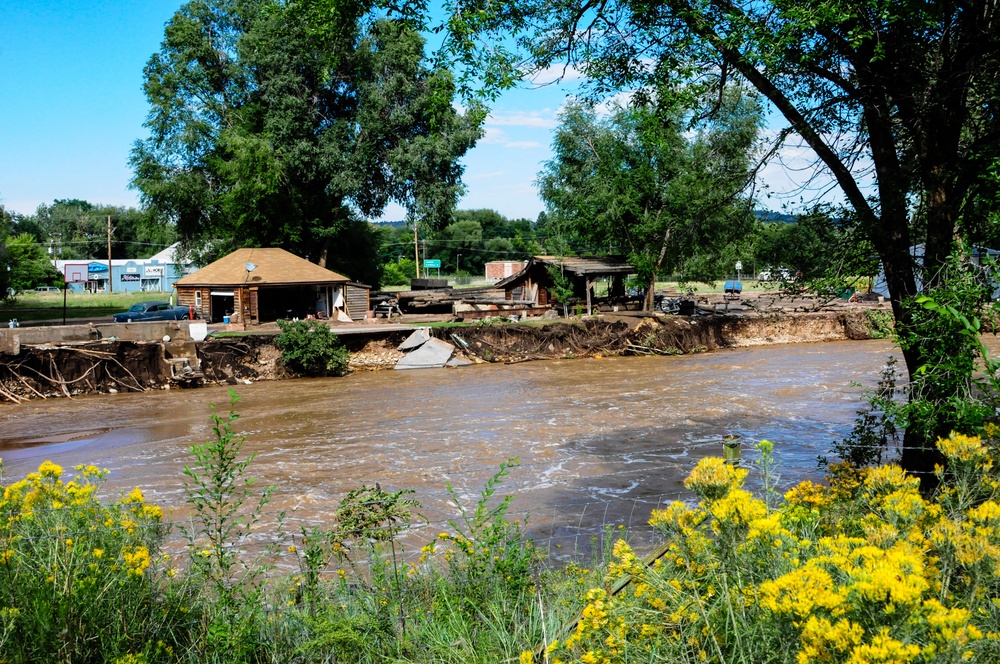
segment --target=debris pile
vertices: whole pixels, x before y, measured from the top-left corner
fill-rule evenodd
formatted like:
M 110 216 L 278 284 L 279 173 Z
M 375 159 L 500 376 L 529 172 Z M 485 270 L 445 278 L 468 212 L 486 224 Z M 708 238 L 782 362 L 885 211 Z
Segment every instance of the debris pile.
M 432 337 L 426 328 L 416 329 L 398 348 L 399 351 L 407 353 L 396 363 L 395 369 L 400 370 L 431 368 L 441 368 L 447 366 L 461 366 L 472 364 L 472 361 L 456 356 L 456 346 L 442 340 Z
M 392 369 L 401 358 L 405 356 L 405 353 L 397 349 L 396 345 L 387 339 L 370 340 L 361 348 L 352 352 L 348 366 L 353 371 L 375 371 L 385 369 Z

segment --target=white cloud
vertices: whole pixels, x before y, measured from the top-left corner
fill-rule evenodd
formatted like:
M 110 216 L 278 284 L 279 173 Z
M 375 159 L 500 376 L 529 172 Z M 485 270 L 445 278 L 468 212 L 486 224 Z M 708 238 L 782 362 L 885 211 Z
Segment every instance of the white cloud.
M 485 127 L 484 136 L 479 141 L 480 144 L 503 144 L 509 140 L 505 132 L 502 130 L 492 127 Z
M 492 114 L 487 118 L 485 123 L 487 127 L 494 126 L 527 127 L 545 129 L 550 129 L 557 126 L 557 122 L 552 111 L 547 109 L 539 111 L 519 111 L 496 114 Z
M 820 161 L 815 153 L 799 136 L 793 134 L 788 136 L 763 168 L 757 173 L 757 182 L 763 202 L 762 206 L 775 209 L 786 204 L 792 208 L 807 207 L 817 202 L 840 203 L 844 202 L 844 195 L 827 167 Z M 852 171 L 863 192 L 869 193 L 874 190 L 875 182 L 870 170 L 870 159 L 860 159 Z M 772 142 L 777 139 L 779 131 L 765 128 L 761 133 L 763 140 Z M 835 143 L 835 136 L 824 134 L 824 140 Z
M 584 79 L 585 75 L 576 67 L 564 64 L 553 64 L 543 69 L 529 73 L 524 76 L 525 80 L 537 86 L 541 86 L 550 85 L 556 83 L 565 83 L 579 81 Z
M 609 116 L 621 109 L 627 108 L 632 98 L 635 94 L 635 89 L 618 93 L 602 101 L 594 107 L 598 116 L 603 117 Z
M 514 140 L 503 130 L 492 127 L 486 127 L 484 135 L 478 144 L 491 145 L 498 145 L 506 148 L 515 149 L 533 149 L 546 148 L 545 144 L 538 141 L 530 140 Z

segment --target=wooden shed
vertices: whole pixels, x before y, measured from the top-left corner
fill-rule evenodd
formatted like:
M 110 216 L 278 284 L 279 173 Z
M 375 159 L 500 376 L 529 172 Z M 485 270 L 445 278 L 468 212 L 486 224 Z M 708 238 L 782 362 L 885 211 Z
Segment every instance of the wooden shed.
M 346 312 L 354 320 L 366 317 L 371 308 L 370 303 L 370 296 L 371 286 L 364 284 L 353 282 L 348 282 L 344 287 Z
M 236 251 L 175 282 L 179 305 L 192 307 L 197 317 L 213 322 L 222 322 L 227 315 L 233 323 L 253 324 L 287 318 L 337 318 L 339 313 L 359 318 L 367 314 L 367 286 L 354 284 L 346 277 L 326 269 L 279 248 L 244 248 Z M 347 302 L 349 292 L 354 303 Z M 366 291 L 362 299 L 359 289 Z
M 569 280 L 573 289 L 573 297 L 586 302 L 588 315 L 591 311 L 592 288 L 598 278 L 610 278 L 609 296 L 621 296 L 625 295 L 624 278 L 637 270 L 621 256 L 577 257 L 534 256 L 530 259 L 521 271 L 497 283 L 493 288 L 504 289 L 506 300 L 527 302 L 535 306 L 546 306 L 552 303 L 551 291 L 553 280 L 549 272 L 550 267 L 557 269 Z

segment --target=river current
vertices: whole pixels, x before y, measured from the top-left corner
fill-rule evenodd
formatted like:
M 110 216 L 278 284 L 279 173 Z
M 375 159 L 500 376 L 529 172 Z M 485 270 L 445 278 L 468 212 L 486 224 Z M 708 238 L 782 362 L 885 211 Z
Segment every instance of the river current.
M 340 496 L 358 485 L 379 483 L 385 490 L 414 489 L 430 533 L 457 516 L 446 486 L 469 506 L 503 460 L 517 456 L 521 463 L 501 485 L 501 493 L 513 493 L 512 514 L 528 518 L 528 531 L 552 551 L 574 548 L 603 527 L 625 526 L 639 534 L 653 507 L 688 495 L 681 482 L 700 457 L 722 454 L 722 435 L 740 435 L 746 465 L 754 460 L 753 443 L 764 438 L 774 441 L 782 487 L 823 476 L 816 459 L 850 432 L 865 387 L 873 387 L 888 356 L 899 351 L 886 341 L 849 341 L 743 348 L 689 356 L 579 359 L 403 372 L 358 373 L 342 378 L 240 384 L 237 430 L 246 436 L 244 451 L 257 455 L 250 474 L 276 489 L 267 514 L 286 513 L 292 527 L 330 522 Z M 66 468 L 88 462 L 111 470 L 105 495 L 139 486 L 176 521 L 185 517 L 182 468 L 193 461 L 187 448 L 211 437 L 210 403 L 223 415 L 229 408 L 226 387 L 93 396 L 0 406 L 0 452 L 9 481 L 31 471 L 47 458 Z

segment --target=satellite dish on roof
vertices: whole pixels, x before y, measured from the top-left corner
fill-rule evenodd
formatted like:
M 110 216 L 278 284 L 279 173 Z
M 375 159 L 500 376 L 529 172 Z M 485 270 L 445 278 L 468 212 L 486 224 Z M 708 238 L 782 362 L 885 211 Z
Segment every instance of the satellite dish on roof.
M 249 261 L 244 263 L 244 266 L 248 273 L 253 271 L 259 266 Z

